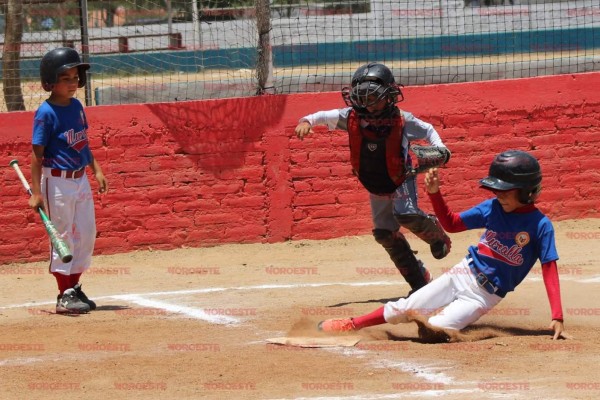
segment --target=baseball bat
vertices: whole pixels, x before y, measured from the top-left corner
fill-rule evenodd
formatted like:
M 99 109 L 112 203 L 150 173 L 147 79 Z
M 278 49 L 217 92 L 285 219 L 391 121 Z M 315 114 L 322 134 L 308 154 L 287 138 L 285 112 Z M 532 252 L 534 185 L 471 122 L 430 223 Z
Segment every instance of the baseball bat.
M 64 263 L 67 263 L 71 261 L 73 257 L 69 248 L 66 242 L 60 238 L 60 235 L 55 227 L 41 207 L 38 207 L 37 211 L 38 211 L 47 233 L 51 241 L 52 245 L 57 252 L 59 256 Z M 23 174 L 18 164 L 17 159 L 10 161 L 9 165 L 13 167 L 25 189 L 30 196 L 33 195 L 29 184 Z

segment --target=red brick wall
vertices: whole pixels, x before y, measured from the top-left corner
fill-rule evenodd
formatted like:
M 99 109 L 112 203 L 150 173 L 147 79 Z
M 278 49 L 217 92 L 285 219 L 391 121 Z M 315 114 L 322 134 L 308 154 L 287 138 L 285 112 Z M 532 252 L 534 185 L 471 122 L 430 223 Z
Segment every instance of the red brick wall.
M 367 194 L 350 174 L 346 133 L 317 128 L 315 135 L 300 141 L 291 134 L 299 117 L 318 110 L 343 107 L 339 92 L 237 99 L 87 108 L 91 145 L 107 176 L 111 187 L 109 195 L 96 197 L 98 234 L 96 254 L 122 252 L 138 249 L 169 249 L 181 246 L 204 246 L 236 242 L 272 242 L 303 238 L 320 239 L 369 233 L 371 226 Z M 544 172 L 544 188 L 539 207 L 555 220 L 600 216 L 600 158 L 597 151 L 600 143 L 600 72 L 528 79 L 404 88 L 406 100 L 401 106 L 435 126 L 454 155 L 442 173 L 443 188 L 452 209 L 459 211 L 478 203 L 489 194 L 478 188 L 477 182 L 485 173 L 495 153 L 511 148 L 529 150 L 539 158 Z M 28 178 L 32 112 L 0 114 L 0 176 L 2 199 L 0 203 L 0 263 L 42 260 L 47 258 L 48 243 L 38 217 L 28 209 L 26 197 L 16 176 L 7 163 L 17 157 Z M 422 208 L 430 209 L 427 199 L 422 195 Z

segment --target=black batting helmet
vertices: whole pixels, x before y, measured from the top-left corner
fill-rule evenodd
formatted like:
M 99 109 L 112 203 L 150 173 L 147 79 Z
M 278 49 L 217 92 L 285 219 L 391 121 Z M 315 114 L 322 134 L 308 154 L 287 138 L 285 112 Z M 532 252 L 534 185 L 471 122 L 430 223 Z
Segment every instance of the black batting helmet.
M 377 115 L 370 115 L 376 117 L 388 115 L 396 103 L 403 100 L 403 96 L 400 89 L 400 85 L 396 84 L 393 74 L 388 67 L 380 63 L 368 63 L 358 68 L 353 75 L 350 88 L 346 87 L 342 89 L 342 96 L 346 104 L 352 107 L 361 115 L 369 115 L 367 108 L 383 99 L 387 100 L 388 107 Z
M 530 204 L 534 202 L 541 191 L 541 184 L 542 178 L 541 169 L 539 164 L 535 157 L 524 151 L 516 150 L 508 150 L 497 155 L 490 166 L 489 171 L 489 176 L 479 181 L 480 185 L 485 189 L 502 191 L 515 189 L 519 189 L 519 201 L 524 204 Z
M 86 72 L 91 66 L 87 63 L 83 63 L 77 51 L 71 48 L 64 47 L 52 50 L 45 54 L 42 59 L 40 65 L 40 74 L 42 86 L 45 91 L 51 91 L 53 85 L 57 83 L 59 75 L 69 69 L 74 67 L 78 68 L 79 81 L 78 86 L 80 88 L 84 87 L 86 83 Z

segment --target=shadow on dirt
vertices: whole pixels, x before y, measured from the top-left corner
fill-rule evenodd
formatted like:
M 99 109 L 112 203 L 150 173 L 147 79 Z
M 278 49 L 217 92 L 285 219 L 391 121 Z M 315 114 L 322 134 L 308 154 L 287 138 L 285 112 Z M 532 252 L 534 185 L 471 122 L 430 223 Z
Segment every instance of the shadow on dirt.
M 327 307 L 341 307 L 353 304 L 366 304 L 375 303 L 384 304 L 391 301 L 396 301 L 400 298 L 404 298 L 402 297 L 396 297 L 392 298 L 372 299 L 369 300 L 361 301 L 356 301 L 344 302 L 330 305 Z

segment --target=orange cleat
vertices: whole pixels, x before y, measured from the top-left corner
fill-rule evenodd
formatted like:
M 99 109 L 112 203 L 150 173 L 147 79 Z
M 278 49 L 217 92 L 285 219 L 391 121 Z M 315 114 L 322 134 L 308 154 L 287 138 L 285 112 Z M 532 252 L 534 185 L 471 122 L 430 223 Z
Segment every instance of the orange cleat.
M 319 322 L 318 327 L 319 330 L 325 332 L 346 332 L 353 331 L 357 330 L 353 323 L 352 319 L 348 318 L 346 319 L 330 319 Z

